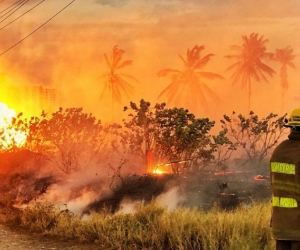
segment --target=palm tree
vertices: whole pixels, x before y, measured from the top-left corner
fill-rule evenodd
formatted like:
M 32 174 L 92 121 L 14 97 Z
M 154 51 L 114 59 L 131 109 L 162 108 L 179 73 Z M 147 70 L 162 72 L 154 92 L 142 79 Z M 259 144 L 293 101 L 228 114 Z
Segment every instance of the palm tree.
M 281 91 L 282 96 L 281 111 L 283 111 L 284 100 L 285 94 L 289 86 L 288 87 L 287 72 L 287 68 L 288 66 L 294 69 L 296 68 L 293 62 L 292 62 L 294 59 L 296 55 L 293 54 L 293 49 L 289 46 L 286 47 L 282 49 L 276 49 L 274 56 L 274 59 L 279 62 L 281 66 L 280 69 L 280 73 L 281 83 L 282 93 Z
M 158 99 L 165 95 L 168 99 L 168 104 L 183 105 L 189 108 L 199 106 L 203 107 L 206 112 L 208 108 L 208 102 L 206 94 L 208 94 L 217 104 L 219 100 L 218 97 L 214 91 L 205 83 L 204 83 L 203 79 L 223 79 L 223 77 L 217 74 L 209 72 L 203 71 L 202 70 L 207 64 L 213 55 L 214 54 L 208 54 L 201 58 L 201 53 L 204 49 L 204 46 L 200 46 L 196 45 L 191 50 L 187 49 L 186 60 L 182 55 L 178 55 L 184 65 L 183 70 L 169 69 L 165 69 L 158 72 L 157 75 L 160 77 L 171 76 L 171 83 L 159 94 Z
M 106 79 L 104 88 L 101 94 L 100 99 L 106 96 L 107 91 L 111 95 L 112 107 L 112 116 L 113 114 L 113 102 L 115 101 L 121 104 L 122 102 L 122 93 L 129 97 L 133 94 L 133 86 L 127 81 L 129 80 L 138 81 L 133 77 L 123 73 L 118 73 L 119 70 L 132 64 L 133 60 L 126 60 L 122 61 L 122 57 L 125 52 L 124 50 L 118 48 L 118 46 L 114 46 L 110 58 L 104 53 L 104 57 L 108 67 L 108 72 L 100 77 Z
M 247 86 L 248 90 L 248 109 L 250 112 L 251 104 L 251 81 L 252 77 L 255 81 L 259 82 L 262 80 L 268 82 L 266 75 L 272 77 L 275 72 L 274 70 L 261 61 L 268 60 L 272 58 L 272 53 L 266 52 L 266 43 L 269 41 L 262 36 L 259 37 L 257 33 L 253 33 L 248 36 L 242 36 L 243 42 L 242 46 L 234 45 L 230 47 L 238 51 L 238 53 L 234 55 L 228 55 L 224 57 L 238 61 L 226 69 L 229 70 L 234 70 L 232 75 L 232 79 L 233 83 L 241 82 L 243 87 Z

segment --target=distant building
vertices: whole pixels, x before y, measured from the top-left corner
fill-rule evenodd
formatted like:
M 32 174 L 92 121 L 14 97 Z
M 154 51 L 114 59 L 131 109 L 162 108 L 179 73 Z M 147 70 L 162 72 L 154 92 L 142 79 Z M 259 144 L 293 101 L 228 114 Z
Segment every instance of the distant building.
M 46 87 L 39 85 L 24 85 L 19 86 L 10 84 L 0 84 L 0 102 L 4 102 L 11 108 L 15 109 L 18 113 L 21 112 L 30 116 L 35 115 L 40 115 L 42 110 L 49 112 L 56 110 L 58 105 L 57 94 L 56 90 L 51 88 Z

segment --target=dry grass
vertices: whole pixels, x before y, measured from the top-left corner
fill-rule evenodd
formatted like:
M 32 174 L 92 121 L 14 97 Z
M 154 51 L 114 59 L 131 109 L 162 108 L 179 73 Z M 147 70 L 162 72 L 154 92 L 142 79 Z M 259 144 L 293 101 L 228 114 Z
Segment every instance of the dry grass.
M 73 214 L 68 210 L 59 210 L 50 204 L 44 203 L 38 203 L 31 207 L 26 208 L 20 216 L 20 220 L 22 225 L 34 231 L 41 232 L 51 235 L 58 235 L 70 239 L 77 239 L 97 245 L 103 249 L 142 249 L 169 250 L 173 249 L 184 250 L 188 249 L 219 250 L 237 250 L 235 249 L 251 250 L 255 249 L 268 250 L 274 249 L 274 242 L 271 237 L 271 231 L 269 226 L 270 218 L 271 204 L 267 203 L 257 203 L 250 206 L 241 206 L 234 211 L 228 212 L 219 209 L 215 207 L 208 212 L 204 212 L 185 208 L 179 208 L 172 210 L 160 206 L 154 202 L 146 205 L 138 204 L 137 211 L 131 214 L 111 214 L 106 212 L 91 214 L 89 218 L 84 220 Z

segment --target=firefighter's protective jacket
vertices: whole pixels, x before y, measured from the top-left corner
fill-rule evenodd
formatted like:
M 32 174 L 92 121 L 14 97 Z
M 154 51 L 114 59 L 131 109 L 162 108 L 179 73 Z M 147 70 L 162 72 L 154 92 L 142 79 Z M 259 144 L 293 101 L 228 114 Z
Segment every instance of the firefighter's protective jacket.
M 270 163 L 272 194 L 272 212 L 271 225 L 274 238 L 278 240 L 300 240 L 300 131 L 292 131 L 288 137 L 289 139 L 282 142 L 274 151 L 271 157 Z

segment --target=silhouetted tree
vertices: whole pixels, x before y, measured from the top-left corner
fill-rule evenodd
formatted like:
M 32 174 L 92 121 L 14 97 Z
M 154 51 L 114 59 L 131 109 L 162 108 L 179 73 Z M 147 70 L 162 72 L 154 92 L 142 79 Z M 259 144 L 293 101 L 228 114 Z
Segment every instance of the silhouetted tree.
M 92 166 L 96 162 L 102 162 L 106 159 L 108 154 L 111 149 L 111 145 L 107 140 L 107 135 L 111 132 L 110 127 L 102 126 L 101 121 L 91 114 L 84 113 L 82 108 L 71 108 L 65 109 L 59 108 L 59 110 L 49 115 L 43 111 L 40 117 L 25 118 L 24 120 L 17 121 L 16 126 L 20 127 L 21 129 L 26 128 L 27 132 L 27 137 L 26 142 L 23 148 L 42 155 L 59 170 L 67 174 Z
M 275 71 L 262 61 L 266 61 L 272 58 L 272 53 L 266 52 L 266 43 L 269 41 L 262 36 L 259 37 L 257 33 L 252 33 L 248 36 L 242 36 L 243 42 L 242 46 L 234 45 L 230 47 L 238 52 L 234 55 L 228 55 L 224 57 L 236 60 L 234 64 L 227 68 L 227 70 L 234 70 L 232 75 L 232 79 L 233 83 L 241 82 L 242 87 L 248 87 L 248 109 L 250 112 L 251 106 L 251 87 L 252 83 L 251 80 L 253 79 L 258 82 L 262 80 L 268 82 L 266 75 L 272 77 Z
M 130 102 L 130 109 L 134 112 L 129 114 L 130 120 L 124 123 L 126 129 L 121 136 L 121 141 L 125 149 L 129 148 L 131 153 L 145 159 L 149 150 L 153 152 L 153 164 L 152 169 L 156 165 L 164 162 L 171 166 L 174 173 L 180 173 L 183 169 L 188 170 L 198 170 L 204 168 L 210 163 L 216 164 L 219 167 L 224 165 L 225 161 L 229 159 L 230 155 L 230 151 L 234 150 L 234 145 L 228 139 L 226 135 L 227 131 L 223 130 L 216 136 L 208 135 L 215 123 L 207 118 L 196 118 L 194 114 L 190 113 L 187 109 L 179 108 L 165 109 L 165 103 L 157 104 L 152 108 L 150 108 L 150 103 L 141 99 L 139 107 L 136 103 Z M 128 111 L 127 106 L 123 110 Z
M 185 170 L 198 170 L 205 166 L 214 159 L 213 153 L 215 148 L 211 147 L 211 137 L 209 134 L 210 130 L 214 127 L 215 123 L 214 121 L 210 121 L 209 118 L 196 118 L 194 114 L 183 108 L 174 108 L 170 109 L 166 109 L 159 111 L 156 115 L 156 121 L 161 130 L 156 130 L 156 140 L 158 149 L 163 153 L 168 162 L 175 163 L 172 167 L 174 173 L 180 173 L 181 170 L 176 162 L 183 161 Z
M 227 130 L 227 133 L 230 139 L 240 151 L 244 153 L 247 159 L 252 163 L 261 163 L 263 160 L 270 152 L 279 142 L 281 138 L 285 135 L 285 127 L 283 126 L 285 122 L 286 114 L 282 116 L 277 116 L 279 115 L 271 113 L 266 117 L 261 119 L 252 111 L 250 111 L 248 117 L 234 112 L 230 116 L 226 115 L 223 116 L 224 119 L 221 120 L 222 128 Z
M 121 104 L 122 100 L 122 94 L 125 94 L 129 99 L 133 93 L 134 89 L 132 85 L 127 81 L 129 80 L 137 82 L 135 78 L 127 74 L 119 73 L 120 70 L 127 66 L 132 65 L 133 60 L 126 60 L 122 61 L 122 57 L 125 52 L 124 50 L 118 48 L 118 46 L 114 46 L 110 58 L 104 53 L 104 57 L 108 67 L 108 72 L 100 77 L 102 77 L 106 79 L 104 88 L 101 94 L 100 99 L 102 99 L 108 91 L 111 96 L 112 106 L 112 116 L 113 114 L 113 102 L 115 101 Z
M 295 69 L 296 68 L 293 62 L 295 56 L 293 53 L 293 49 L 289 46 L 286 47 L 282 49 L 276 49 L 274 56 L 274 59 L 279 62 L 281 66 L 280 69 L 280 74 L 282 91 L 281 93 L 282 95 L 281 112 L 283 109 L 283 107 L 285 94 L 289 86 L 288 87 L 287 72 L 287 68 L 288 66 Z
M 159 94 L 159 98 L 165 95 L 167 96 L 167 102 L 170 104 L 180 105 L 189 108 L 197 106 L 203 107 L 206 112 L 208 108 L 208 103 L 207 96 L 211 97 L 218 104 L 218 97 L 216 93 L 202 80 L 207 79 L 223 79 L 223 77 L 217 74 L 205 71 L 202 70 L 207 64 L 211 58 L 215 54 L 208 54 L 201 58 L 201 53 L 204 49 L 204 46 L 200 46 L 196 45 L 191 50 L 189 49 L 187 50 L 186 59 L 182 56 L 178 55 L 184 65 L 183 70 L 169 69 L 165 69 L 158 72 L 157 75 L 160 77 L 171 76 L 171 83 Z
M 147 155 L 150 154 L 152 159 L 152 152 L 154 152 L 153 156 L 154 162 L 159 161 L 161 157 L 160 152 L 156 148 L 155 132 L 160 128 L 157 126 L 156 117 L 156 113 L 165 108 L 166 103 L 157 104 L 153 107 L 150 107 L 150 103 L 141 98 L 139 105 L 131 101 L 129 107 L 125 106 L 124 111 L 130 111 L 134 112 L 129 114 L 130 119 L 127 121 L 123 120 L 126 129 L 122 132 L 121 138 L 122 136 L 121 142 L 125 149 L 127 144 L 128 152 L 145 160 L 148 169 L 148 164 Z

